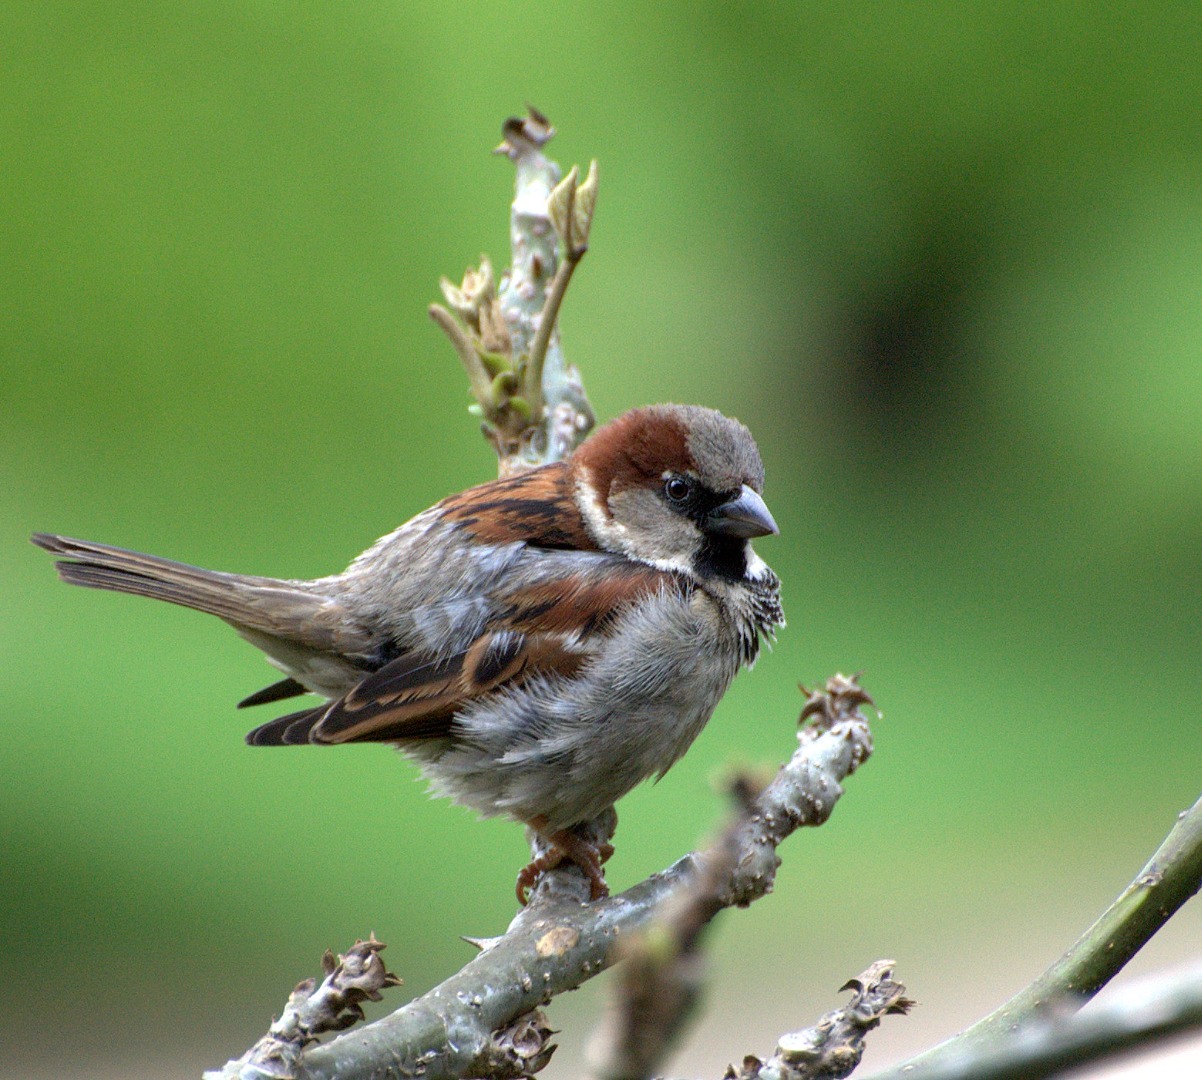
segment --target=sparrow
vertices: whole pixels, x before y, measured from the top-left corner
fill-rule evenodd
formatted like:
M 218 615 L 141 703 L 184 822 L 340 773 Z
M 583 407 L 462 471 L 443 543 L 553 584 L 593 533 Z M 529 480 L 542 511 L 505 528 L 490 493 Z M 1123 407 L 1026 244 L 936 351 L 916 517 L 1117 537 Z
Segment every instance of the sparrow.
M 516 891 L 522 904 L 540 873 L 568 860 L 582 868 L 594 899 L 608 895 L 601 864 L 613 850 L 582 829 L 644 779 L 662 776 L 697 737 L 740 668 L 754 664 L 762 639 L 784 624 L 777 578 L 749 543 L 779 530 L 761 496 L 765 471 L 748 428 L 716 411 L 698 406 L 658 405 L 632 410 L 598 429 L 567 459 L 452 494 L 377 541 L 339 574 L 313 580 L 288 580 L 211 571 L 115 547 L 56 535 L 34 534 L 33 543 L 63 558 L 56 570 L 67 583 L 155 598 L 217 615 L 288 676 L 240 702 L 242 708 L 313 693 L 328 700 L 267 722 L 245 736 L 252 746 L 390 742 L 416 761 L 435 792 L 489 817 L 502 815 L 524 824 L 547 841 L 545 853 L 520 872 Z

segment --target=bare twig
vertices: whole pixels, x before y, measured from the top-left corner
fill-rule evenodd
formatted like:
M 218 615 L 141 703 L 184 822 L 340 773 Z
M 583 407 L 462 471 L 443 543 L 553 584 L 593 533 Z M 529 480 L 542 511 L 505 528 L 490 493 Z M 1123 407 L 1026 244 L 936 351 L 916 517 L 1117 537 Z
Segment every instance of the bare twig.
M 602 1021 L 589 1045 L 593 1074 L 601 1080 L 642 1080 L 655 1075 L 698 1009 L 702 993 L 704 960 L 701 945 L 704 928 L 724 906 L 724 896 L 739 856 L 737 845 L 740 823 L 751 814 L 758 789 L 753 778 L 741 774 L 734 777 L 730 786 L 741 812 L 707 851 L 697 857 L 697 873 L 663 903 L 662 907 L 644 930 L 626 939 L 620 947 L 621 966 Z
M 877 1027 L 885 1015 L 908 1013 L 915 1003 L 904 996 L 906 988 L 893 980 L 894 960 L 882 960 L 874 963 L 858 977 L 847 982 L 840 991 L 853 991 L 852 1000 L 844 1007 L 826 1014 L 812 1027 L 785 1035 L 779 1041 L 774 1055 L 766 1062 L 750 1056 L 745 1058 L 740 1069 L 729 1068 L 723 1080 L 838 1080 L 849 1075 L 859 1064 L 863 1054 L 865 1035 Z
M 335 956 L 328 949 L 322 958 L 323 978 L 320 983 L 311 978 L 299 983 L 290 996 L 283 1012 L 263 1037 L 241 1058 L 205 1075 L 206 1080 L 291 1080 L 298 1077 L 303 1050 L 322 1034 L 344 1030 L 364 1019 L 361 1002 L 382 1000 L 381 990 L 400 985 L 401 979 L 386 970 L 380 955 L 385 946 L 372 935 L 367 941 L 359 941 L 344 955 Z
M 959 1042 L 940 1055 L 910 1066 L 905 1074 L 908 1080 L 1042 1080 L 1082 1066 L 1144 1047 L 1167 1036 L 1202 1028 L 1202 968 L 1196 965 L 1175 974 L 1146 979 L 1116 992 L 1109 1001 L 1093 1003 L 1078 1013 L 1068 1010 L 1060 1016 L 1053 1010 L 1013 1030 L 1008 1038 L 989 1047 L 973 1047 Z
M 1091 999 L 1202 885 L 1202 798 L 1184 813 L 1143 870 L 1085 934 L 1039 978 L 984 1019 L 953 1038 L 877 1076 L 873 1080 L 898 1080 L 924 1074 L 914 1070 L 942 1067 L 943 1062 L 969 1063 L 1005 1055 L 1014 1045 L 1015 1033 L 1026 1025 L 1071 1014 Z M 977 1075 L 970 1067 L 962 1075 Z
M 526 381 L 533 415 L 539 416 L 544 404 L 542 391 L 547 354 L 557 325 L 559 311 L 576 267 L 586 252 L 598 187 L 598 166 L 594 159 L 584 182 L 580 182 L 576 165 L 555 188 L 548 199 L 547 212 L 563 244 L 562 258 L 548 290 L 530 347 Z
M 834 771 L 821 757 L 809 754 L 809 744 L 824 741 L 827 735 L 843 734 L 845 751 L 860 758 L 848 761 L 848 774 L 872 753 L 871 733 L 859 710 L 862 705 L 872 706 L 872 700 L 853 677 L 834 675 L 822 691 L 807 692 L 807 702 L 801 713 L 800 747 L 790 762 L 752 803 L 751 811 L 740 821 L 734 845 L 740 856 L 723 903 L 744 906 L 771 890 L 780 861 L 775 851 L 781 840 L 800 825 L 820 825 L 828 818 L 842 792 Z
M 504 936 L 477 942 L 482 951 L 461 971 L 425 995 L 388 1016 L 307 1051 L 300 1076 L 309 1080 L 402 1080 L 420 1072 L 425 1080 L 495 1076 L 494 1034 L 562 992 L 577 987 L 621 958 L 617 944 L 648 925 L 667 899 L 690 887 L 702 872 L 703 856 L 691 855 L 619 895 L 586 905 L 589 886 L 579 868 L 570 865 L 543 875 L 529 905 L 519 913 Z M 871 734 L 866 719 L 855 709 L 816 731 L 809 726 L 800 733 L 798 750 L 759 797 L 752 801 L 749 816 L 779 813 L 779 807 L 794 807 L 767 833 L 736 831 L 733 867 L 716 891 L 722 906 L 747 902 L 770 889 L 776 858 L 765 880 L 759 853 L 747 852 L 745 844 L 774 847 L 797 828 L 825 821 L 842 790 L 841 784 L 871 753 Z
M 828 816 L 841 789 L 830 785 L 830 772 L 804 755 L 803 748 L 852 718 L 860 719 L 859 708 L 873 703 L 855 679 L 836 674 L 821 692 L 809 693 L 800 718 L 799 751 L 767 787 L 746 773 L 733 776 L 730 787 L 740 812 L 707 851 L 697 856 L 698 872 L 665 901 L 662 908 L 642 933 L 627 940 L 622 950 L 624 965 L 604 1021 L 590 1045 L 594 1072 L 602 1080 L 643 1080 L 654 1075 L 697 1010 L 701 992 L 702 961 L 700 942 L 704 928 L 719 911 L 731 905 L 745 906 L 771 889 L 779 861 L 775 848 L 799 823 L 818 824 Z M 860 745 L 865 755 L 872 750 L 868 741 Z

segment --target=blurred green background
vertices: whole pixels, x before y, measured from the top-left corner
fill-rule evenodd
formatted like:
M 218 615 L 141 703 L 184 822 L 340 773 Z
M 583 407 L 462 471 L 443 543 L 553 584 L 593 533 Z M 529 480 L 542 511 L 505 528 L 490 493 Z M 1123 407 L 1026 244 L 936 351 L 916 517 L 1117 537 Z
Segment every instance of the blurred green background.
M 512 878 L 526 856 L 520 830 L 427 798 L 411 766 L 381 746 L 271 752 L 244 747 L 243 732 L 272 713 L 236 714 L 233 703 L 273 676 L 258 654 L 216 621 L 174 607 L 60 586 L 29 531 L 64 531 L 222 569 L 301 577 L 333 572 L 380 534 L 450 491 L 490 477 L 494 462 L 466 413 L 466 382 L 424 308 L 483 251 L 505 262 L 511 167 L 489 155 L 503 118 L 532 101 L 561 129 L 551 149 L 564 165 L 599 158 L 603 183 L 592 247 L 565 306 L 564 339 L 603 418 L 652 400 L 698 401 L 742 417 L 759 438 L 781 536 L 758 546 L 783 579 L 789 626 L 753 674 L 741 676 L 696 747 L 663 782 L 626 798 L 610 880 L 621 889 L 697 844 L 723 815 L 715 780 L 730 763 L 777 763 L 790 752 L 799 683 L 858 669 L 883 710 L 876 750 L 826 828 L 791 839 L 775 895 L 715 929 L 710 1011 L 672 1069 L 706 1077 L 834 1006 L 837 986 L 877 957 L 892 956 L 921 1009 L 879 1032 L 869 1060 L 877 1066 L 952 1032 L 1036 975 L 1119 891 L 1202 787 L 1202 25 L 1196 4 L 324 4 L 261 0 L 184 4 L 49 1 L 1 8 L 0 573 L 0 695 L 7 748 L 0 759 L 0 1076 L 192 1076 L 244 1051 L 322 954 L 375 930 L 410 993 L 422 992 L 469 957 L 457 934 L 497 934 L 513 912 Z M 572 1076 L 601 991 L 591 988 L 552 1007 L 565 1049 L 548 1075 Z M 1136 966 L 1162 968 L 1200 952 L 1202 916 L 1188 909 Z

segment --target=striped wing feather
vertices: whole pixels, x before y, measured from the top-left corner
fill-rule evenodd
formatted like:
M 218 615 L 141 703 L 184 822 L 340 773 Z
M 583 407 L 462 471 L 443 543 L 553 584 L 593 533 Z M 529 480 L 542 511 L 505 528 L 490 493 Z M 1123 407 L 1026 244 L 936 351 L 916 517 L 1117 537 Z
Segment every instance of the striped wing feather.
M 496 621 L 462 651 L 439 656 L 416 652 L 405 653 L 368 675 L 343 697 L 325 705 L 280 717 L 252 731 L 246 740 L 253 745 L 390 741 L 448 736 L 455 714 L 476 699 L 534 675 L 572 675 L 601 642 L 615 614 L 661 590 L 684 587 L 675 576 L 642 564 L 606 559 L 605 573 L 593 575 L 578 573 L 554 583 L 543 582 L 507 593 Z

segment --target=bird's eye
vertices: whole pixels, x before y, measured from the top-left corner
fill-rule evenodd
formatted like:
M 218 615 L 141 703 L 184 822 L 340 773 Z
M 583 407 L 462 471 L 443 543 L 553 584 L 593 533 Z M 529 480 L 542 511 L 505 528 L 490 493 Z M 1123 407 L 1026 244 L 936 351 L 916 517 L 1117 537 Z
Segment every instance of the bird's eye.
M 692 485 L 686 480 L 679 477 L 671 477 L 665 482 L 664 489 L 665 493 L 670 500 L 677 503 L 685 501 L 690 495 L 692 491 Z

